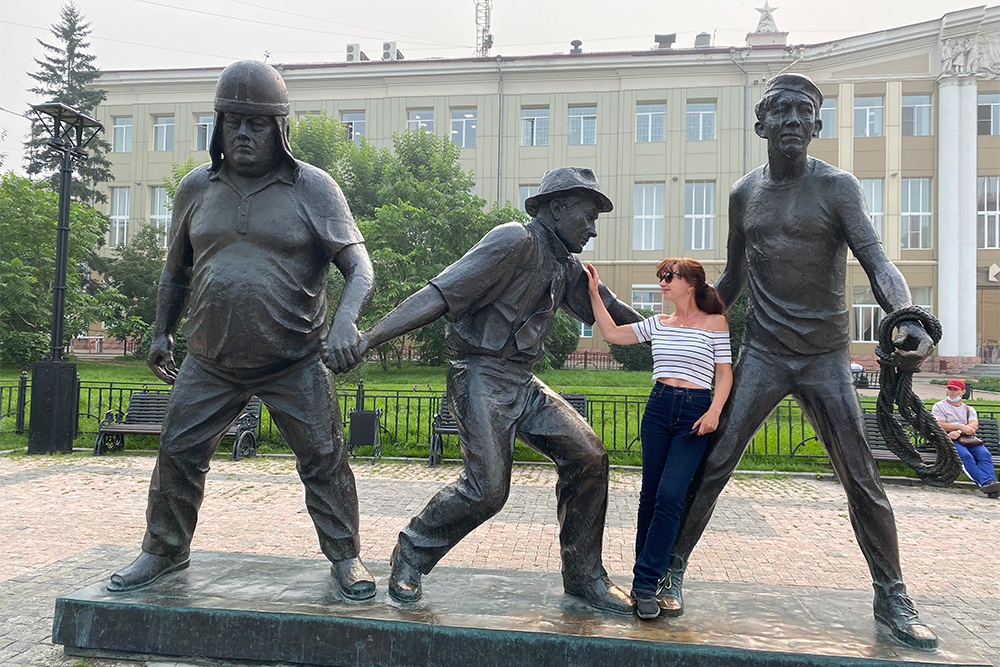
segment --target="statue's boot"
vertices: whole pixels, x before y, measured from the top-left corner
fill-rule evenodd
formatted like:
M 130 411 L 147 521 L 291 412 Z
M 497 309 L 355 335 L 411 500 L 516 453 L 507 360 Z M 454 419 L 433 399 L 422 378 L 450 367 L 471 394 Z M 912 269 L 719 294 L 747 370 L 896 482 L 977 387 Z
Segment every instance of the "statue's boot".
M 682 587 L 684 574 L 686 570 L 686 564 L 683 558 L 673 554 L 666 576 L 660 580 L 657 595 L 657 601 L 663 615 L 673 617 L 678 617 L 684 614 Z
M 162 575 L 179 570 L 187 568 L 190 562 L 188 553 L 172 557 L 159 556 L 143 551 L 132 563 L 113 574 L 107 586 L 107 590 L 113 592 L 121 592 L 133 590 L 149 585 Z
M 406 603 L 418 601 L 422 596 L 421 573 L 417 568 L 409 564 L 403 557 L 398 543 L 393 551 L 390 559 L 391 571 L 388 586 L 389 595 L 397 601 Z
M 605 575 L 592 581 L 584 587 L 571 589 L 565 588 L 566 593 L 583 599 L 594 608 L 620 614 L 632 614 L 635 608 L 635 603 L 631 596 L 615 584 Z
M 907 594 L 905 584 L 898 581 L 887 587 L 877 583 L 873 584 L 875 592 L 873 608 L 876 621 L 880 623 L 898 640 L 910 646 L 922 649 L 935 649 L 938 645 L 938 638 L 925 624 L 920 621 L 914 604 Z
M 375 596 L 376 588 L 374 579 L 359 557 L 353 557 L 331 564 L 331 574 L 338 582 L 341 593 L 345 598 L 357 601 L 369 599 Z

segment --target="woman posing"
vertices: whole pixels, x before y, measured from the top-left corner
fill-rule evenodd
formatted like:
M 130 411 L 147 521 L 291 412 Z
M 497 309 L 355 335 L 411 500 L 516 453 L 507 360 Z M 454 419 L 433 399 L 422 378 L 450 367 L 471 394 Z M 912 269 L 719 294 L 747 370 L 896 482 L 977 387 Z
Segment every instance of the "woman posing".
M 716 290 L 706 283 L 704 270 L 698 261 L 686 258 L 667 258 L 656 266 L 663 299 L 675 304 L 673 315 L 656 315 L 638 323 L 616 326 L 599 296 L 597 269 L 588 263 L 590 296 L 597 326 L 606 342 L 624 345 L 651 341 L 654 363 L 654 386 L 647 403 L 641 426 L 643 474 L 639 500 L 636 552 L 632 590 L 639 619 L 654 619 L 661 613 L 656 595 L 660 581 L 665 577 L 673 544 L 677 534 L 688 488 L 705 452 L 709 434 L 717 428 L 720 414 L 732 387 L 731 351 L 724 303 Z M 715 375 L 715 398 L 710 390 Z

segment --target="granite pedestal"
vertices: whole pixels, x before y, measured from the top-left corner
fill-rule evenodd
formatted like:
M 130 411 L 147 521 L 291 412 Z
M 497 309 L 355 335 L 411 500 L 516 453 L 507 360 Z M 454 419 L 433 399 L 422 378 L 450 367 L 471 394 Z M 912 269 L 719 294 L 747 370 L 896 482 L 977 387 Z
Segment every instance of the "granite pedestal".
M 629 666 L 726 667 L 743 666 L 990 665 L 966 647 L 963 636 L 945 630 L 923 611 L 922 618 L 939 633 L 942 648 L 928 652 L 906 648 L 878 629 L 871 614 L 871 593 L 802 588 L 694 582 L 686 583 L 687 611 L 684 617 L 643 622 L 632 616 L 604 614 L 563 593 L 559 573 L 438 567 L 424 579 L 424 599 L 413 605 L 400 605 L 386 596 L 387 565 L 369 563 L 378 583 L 378 596 L 362 604 L 342 599 L 330 575 L 327 561 L 221 553 L 193 553 L 190 569 L 168 575 L 144 590 L 115 594 L 105 591 L 105 581 L 56 600 L 53 640 L 72 654 L 111 657 L 174 656 L 332 666 L 385 667 Z

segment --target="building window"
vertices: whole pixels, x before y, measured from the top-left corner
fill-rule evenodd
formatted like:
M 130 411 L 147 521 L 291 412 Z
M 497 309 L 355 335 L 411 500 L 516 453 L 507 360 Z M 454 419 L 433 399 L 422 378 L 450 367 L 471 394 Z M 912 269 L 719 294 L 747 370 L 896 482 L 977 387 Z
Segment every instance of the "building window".
M 854 287 L 852 297 L 852 337 L 854 342 L 877 343 L 879 327 L 884 312 L 878 303 L 871 288 L 867 287 Z M 912 300 L 914 304 L 932 314 L 931 299 L 931 287 L 911 287 Z
M 522 108 L 522 146 L 547 146 L 549 143 L 549 108 Z
M 116 247 L 123 246 L 127 243 L 129 208 L 129 187 L 124 187 L 110 187 L 109 247 Z
M 902 249 L 931 249 L 931 223 L 930 178 L 903 178 L 901 184 L 902 188 L 901 199 L 901 218 L 902 222 L 901 235 Z
M 714 211 L 714 182 L 685 182 L 685 250 L 703 250 L 712 249 L 713 245 Z
M 931 132 L 931 100 L 930 95 L 902 96 L 902 136 L 929 136 Z
M 636 143 L 653 142 L 665 142 L 665 104 L 639 104 L 636 108 Z
M 171 220 L 171 213 L 168 205 L 166 188 L 161 186 L 151 187 L 150 210 L 150 225 L 156 229 L 162 245 L 165 249 L 168 244 L 169 231 Z
M 933 314 L 931 292 L 931 287 L 915 286 L 917 287 L 911 287 L 911 295 L 913 304 L 923 309 L 929 313 Z
M 981 249 L 991 249 L 1000 248 L 1000 176 L 978 178 L 978 193 L 977 202 L 978 218 L 977 247 Z
M 634 193 L 634 223 L 633 250 L 663 250 L 663 207 L 664 183 L 636 183 Z
M 596 106 L 589 106 L 587 107 L 573 107 L 569 108 L 569 117 L 568 140 L 569 145 L 596 145 Z
M 884 214 L 883 195 L 883 179 L 879 178 L 877 179 L 861 179 L 861 184 L 866 203 L 871 219 L 873 226 L 880 241 L 884 241 L 883 230 L 883 218 Z
M 836 98 L 825 98 L 819 111 L 819 118 L 822 122 L 823 126 L 817 138 L 836 138 Z
M 539 189 L 539 185 L 521 185 L 519 195 L 519 207 L 521 210 L 525 210 L 525 200 L 537 194 Z
M 854 287 L 852 303 L 853 327 L 853 342 L 860 342 L 873 343 L 878 342 L 878 329 L 883 313 L 870 287 Z
M 593 327 L 582 322 L 578 322 L 578 329 L 580 338 L 593 338 Z
M 346 112 L 341 114 L 341 121 L 345 128 L 346 136 L 346 141 L 352 141 L 359 146 L 361 137 L 365 136 L 365 112 Z
M 651 310 L 657 313 L 662 313 L 662 293 L 658 285 L 632 285 L 632 307 L 636 309 L 642 309 Z
M 854 137 L 878 137 L 883 136 L 883 99 L 880 95 L 876 97 L 855 97 L 854 102 Z
M 212 137 L 214 132 L 214 127 L 215 115 L 199 115 L 196 117 L 195 132 L 195 145 L 194 150 L 201 151 L 206 151 L 210 150 Z
M 113 138 L 112 151 L 115 152 L 127 153 L 132 151 L 132 139 L 133 119 L 130 117 L 113 118 Z
M 983 136 L 1000 135 L 1000 94 L 981 94 L 978 96 L 977 119 L 978 135 Z
M 451 112 L 451 139 L 456 146 L 464 148 L 476 148 L 477 109 L 453 109 Z
M 408 113 L 407 130 L 414 130 L 423 129 L 428 133 L 433 133 L 434 127 L 434 117 L 433 110 L 410 110 Z
M 158 116 L 154 118 L 153 135 L 153 151 L 173 151 L 174 147 L 174 116 Z
M 693 141 L 715 140 L 715 126 L 716 106 L 715 102 L 708 102 L 696 103 L 688 102 L 686 109 L 686 140 Z

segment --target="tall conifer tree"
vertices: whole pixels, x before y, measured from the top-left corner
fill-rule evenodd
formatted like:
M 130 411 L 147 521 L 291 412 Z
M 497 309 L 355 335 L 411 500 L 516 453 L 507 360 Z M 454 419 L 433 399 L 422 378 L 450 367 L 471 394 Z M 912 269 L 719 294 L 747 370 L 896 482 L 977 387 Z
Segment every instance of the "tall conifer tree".
M 40 70 L 28 74 L 39 84 L 29 91 L 40 96 L 42 102 L 59 101 L 90 115 L 106 97 L 106 91 L 87 87 L 100 76 L 100 72 L 94 65 L 95 55 L 88 53 L 89 42 L 85 41 L 92 29 L 71 0 L 62 6 L 60 13 L 61 21 L 51 26 L 51 32 L 55 39 L 51 44 L 38 39 L 45 52 L 44 59 L 34 59 Z M 107 201 L 107 196 L 96 188 L 98 184 L 111 180 L 111 164 L 105 157 L 111 146 L 99 135 L 86 147 L 90 158 L 74 165 L 72 196 L 73 200 L 86 203 Z M 40 123 L 35 123 L 25 146 L 27 173 L 36 181 L 49 181 L 54 191 L 58 191 L 61 154 L 48 146 L 49 135 Z

